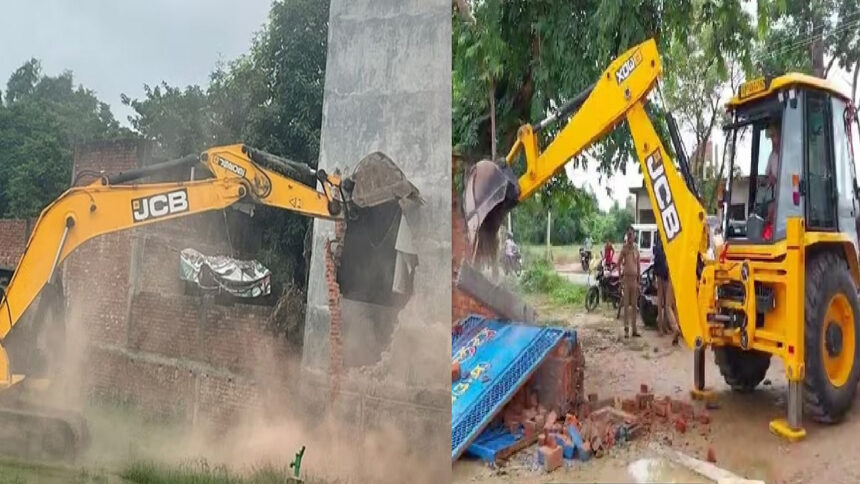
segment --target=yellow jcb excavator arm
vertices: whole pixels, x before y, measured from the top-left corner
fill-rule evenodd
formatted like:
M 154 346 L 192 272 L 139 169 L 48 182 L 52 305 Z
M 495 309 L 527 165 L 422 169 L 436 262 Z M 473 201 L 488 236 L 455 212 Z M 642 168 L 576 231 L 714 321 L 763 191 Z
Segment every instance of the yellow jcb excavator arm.
M 535 125 L 524 125 L 519 129 L 517 139 L 506 159 L 507 165 L 513 165 L 522 153 L 526 162 L 526 171 L 519 179 L 519 201 L 526 199 L 563 169 L 564 165 L 610 132 L 626 118 L 631 131 L 652 207 L 657 219 L 677 300 L 679 321 L 684 339 L 689 346 L 708 342 L 707 313 L 713 306 L 712 278 L 698 275 L 699 261 L 705 265 L 709 240 L 704 209 L 694 192 L 690 189 L 663 145 L 645 109 L 646 98 L 657 82 L 662 70 L 659 54 L 654 40 L 649 40 L 626 51 L 613 62 L 592 87 L 560 109 L 558 113 Z M 574 112 L 569 122 L 543 151 L 538 147 L 538 133 L 549 124 Z M 711 283 L 709 288 L 702 287 L 709 279 Z
M 339 176 L 313 170 L 308 167 L 240 144 L 211 148 L 201 154 L 113 176 L 103 176 L 89 185 L 71 188 L 44 209 L 34 227 L 26 248 L 0 303 L 0 340 L 4 339 L 46 284 L 51 280 L 58 265 L 82 243 L 99 235 L 212 210 L 222 209 L 244 199 L 314 217 L 334 220 L 343 218 L 348 208 L 348 198 L 352 188 L 348 178 L 342 183 Z M 214 177 L 195 181 L 143 184 L 124 184 L 172 167 L 189 166 L 201 163 Z M 6 351 L 0 345 L 0 390 L 24 378 L 19 375 L 12 376 Z M 311 180 L 320 180 L 323 189 L 321 193 L 310 186 Z M 307 178 L 304 184 L 295 178 Z

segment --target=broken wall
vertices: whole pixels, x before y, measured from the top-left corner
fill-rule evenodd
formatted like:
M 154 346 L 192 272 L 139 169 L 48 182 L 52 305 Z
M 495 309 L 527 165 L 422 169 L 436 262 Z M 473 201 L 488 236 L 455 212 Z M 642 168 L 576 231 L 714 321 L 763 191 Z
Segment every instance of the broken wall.
M 390 347 L 371 349 L 388 353 L 376 371 L 353 371 L 345 375 L 340 393 L 330 402 L 327 376 L 330 353 L 330 294 L 325 278 L 324 242 L 334 236 L 334 223 L 315 220 L 303 357 L 305 401 L 317 408 L 330 408 L 346 422 L 359 422 L 363 430 L 371 430 L 384 421 L 399 423 L 401 428 L 425 429 L 420 441 L 429 444 L 444 460 L 450 445 L 450 406 L 447 388 L 450 313 L 451 157 L 451 83 L 450 78 L 451 46 L 450 4 L 443 0 L 332 0 L 330 10 L 328 49 L 319 167 L 331 172 L 337 168 L 348 174 L 361 159 L 378 150 L 389 156 L 419 190 L 426 204 L 407 214 L 420 260 L 414 280 L 414 294 L 400 314 Z M 374 322 L 349 320 L 353 311 L 343 311 L 342 337 L 349 342 L 351 336 Z

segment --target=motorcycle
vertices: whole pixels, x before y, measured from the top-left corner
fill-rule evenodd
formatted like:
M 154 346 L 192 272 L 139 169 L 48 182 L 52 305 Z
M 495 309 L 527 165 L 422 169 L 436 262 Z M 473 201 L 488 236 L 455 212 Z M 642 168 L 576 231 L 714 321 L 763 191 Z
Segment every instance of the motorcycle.
M 641 318 L 645 326 L 651 328 L 656 328 L 658 312 L 657 305 L 657 298 L 656 277 L 653 272 L 653 262 L 642 274 L 640 281 L 640 289 L 638 305 Z
M 503 268 L 505 275 L 513 273 L 517 276 L 520 276 L 522 272 L 522 258 L 518 247 L 516 247 L 512 255 L 508 254 L 504 254 L 502 262 Z
M 598 305 L 601 301 L 612 304 L 612 307 L 620 311 L 621 303 L 621 293 L 622 287 L 620 277 L 615 273 L 610 270 L 604 270 L 603 261 L 595 268 L 596 278 L 596 284 L 591 285 L 589 280 L 589 287 L 586 294 L 585 303 L 587 312 L 592 312 Z M 591 274 L 588 275 L 590 280 Z
M 592 312 L 597 306 L 601 300 L 612 305 L 616 312 L 616 318 L 621 318 L 621 303 L 623 296 L 623 286 L 618 275 L 609 271 L 605 271 L 602 262 L 596 268 L 596 274 L 597 283 L 590 286 L 586 294 L 585 304 L 587 311 Z M 653 264 L 642 273 L 640 280 L 640 288 L 638 304 L 641 318 L 646 327 L 652 328 L 656 327 L 657 317 L 657 301 L 656 278 L 653 272 Z
M 592 254 L 591 250 L 587 250 L 581 247 L 579 249 L 579 254 L 582 268 L 584 272 L 588 272 L 590 265 Z

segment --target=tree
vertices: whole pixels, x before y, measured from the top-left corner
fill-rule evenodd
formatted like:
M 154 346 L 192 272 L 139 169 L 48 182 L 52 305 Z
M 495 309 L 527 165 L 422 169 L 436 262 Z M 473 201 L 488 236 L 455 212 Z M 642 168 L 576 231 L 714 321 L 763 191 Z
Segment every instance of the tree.
M 797 71 L 813 74 L 825 78 L 835 64 L 849 70 L 855 70 L 860 59 L 860 3 L 856 0 L 759 0 L 759 26 L 761 35 L 760 50 L 757 55 L 758 69 L 770 73 Z
M 81 86 L 75 87 L 72 72 L 65 72 L 58 76 L 43 76 L 39 61 L 31 58 L 10 76 L 0 109 L 0 216 L 21 218 L 35 216 L 68 187 L 71 180 L 72 150 L 75 143 L 95 139 L 107 139 L 130 136 L 128 130 L 121 128 L 112 115 L 108 106 L 97 98 L 93 92 Z
M 154 88 L 146 87 L 144 99 L 123 98 L 123 102 L 133 108 L 132 125 L 142 136 L 155 141 L 171 155 L 180 156 L 217 144 L 241 142 L 316 167 L 318 162 L 327 41 L 328 3 L 314 0 L 279 0 L 272 4 L 267 24 L 253 39 L 249 52 L 235 60 L 215 66 L 208 86 L 171 87 L 164 83 Z M 310 219 L 282 210 L 259 206 L 254 219 L 263 230 L 263 247 L 257 257 L 269 267 L 276 282 L 299 281 L 301 288 L 305 286 L 304 240 L 310 225 Z

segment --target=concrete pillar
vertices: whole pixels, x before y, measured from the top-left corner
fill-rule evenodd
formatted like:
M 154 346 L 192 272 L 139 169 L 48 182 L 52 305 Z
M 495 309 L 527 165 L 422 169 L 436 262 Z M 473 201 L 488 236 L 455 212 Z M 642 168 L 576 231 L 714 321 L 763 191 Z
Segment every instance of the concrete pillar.
M 358 161 L 375 150 L 385 152 L 418 188 L 426 204 L 413 214 L 413 229 L 419 252 L 419 266 L 415 281 L 415 295 L 400 315 L 400 330 L 440 324 L 443 336 L 426 342 L 428 351 L 437 352 L 438 382 L 422 381 L 424 385 L 445 386 L 449 348 L 447 327 L 451 312 L 451 202 L 450 198 L 451 128 L 451 44 L 450 3 L 445 0 L 331 0 L 328 51 L 319 167 L 331 171 L 338 168 L 349 174 Z M 308 292 L 308 302 L 304 344 L 303 367 L 317 370 L 327 370 L 329 321 L 323 259 L 325 240 L 333 236 L 333 223 L 315 220 Z M 397 378 L 411 384 L 419 382 L 407 366 L 398 370 Z

